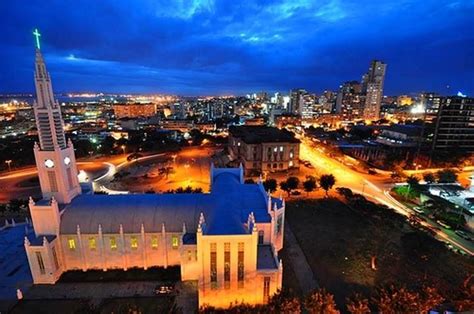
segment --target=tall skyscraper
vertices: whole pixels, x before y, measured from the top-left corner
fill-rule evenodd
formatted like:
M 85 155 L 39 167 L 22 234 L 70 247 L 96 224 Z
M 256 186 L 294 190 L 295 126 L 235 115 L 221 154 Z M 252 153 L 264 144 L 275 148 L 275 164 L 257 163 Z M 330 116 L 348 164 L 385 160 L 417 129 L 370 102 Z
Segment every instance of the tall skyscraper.
M 76 163 L 72 141 L 66 142 L 64 131 L 60 105 L 54 98 L 50 76 L 46 68 L 40 48 L 38 38 L 37 42 L 35 66 L 35 83 L 37 95 L 37 99 L 33 106 L 40 144 L 35 144 L 34 151 L 42 193 L 44 199 L 50 199 L 54 197 L 59 204 L 67 204 L 76 196 L 81 193 L 81 188 L 78 180 Z M 36 32 L 37 39 L 40 35 Z
M 361 119 L 363 116 L 363 112 L 365 101 L 365 97 L 361 93 L 361 84 L 357 81 L 350 81 L 346 82 L 341 86 L 336 98 L 336 113 L 340 114 L 342 120 L 347 121 L 352 121 L 356 119 Z
M 383 96 L 383 92 L 384 82 L 386 70 L 386 64 L 381 61 L 377 60 L 373 60 L 370 64 L 369 70 L 362 78 L 362 91 L 366 96 L 363 116 L 366 119 L 371 119 L 371 120 L 380 118 L 380 113 L 381 101 Z
M 288 111 L 289 113 L 302 116 L 303 105 L 304 103 L 304 95 L 307 94 L 306 90 L 299 88 L 301 89 L 295 89 L 291 90 L 290 95 L 290 101 Z

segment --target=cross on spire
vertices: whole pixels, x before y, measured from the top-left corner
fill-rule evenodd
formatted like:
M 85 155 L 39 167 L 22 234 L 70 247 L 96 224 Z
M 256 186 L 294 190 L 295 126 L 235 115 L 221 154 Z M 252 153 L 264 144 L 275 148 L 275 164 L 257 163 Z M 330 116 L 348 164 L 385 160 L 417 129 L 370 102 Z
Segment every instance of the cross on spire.
M 33 33 L 33 34 L 36 38 L 36 48 L 39 49 L 40 49 L 40 42 L 39 38 L 41 35 L 38 30 L 39 29 L 35 29 Z

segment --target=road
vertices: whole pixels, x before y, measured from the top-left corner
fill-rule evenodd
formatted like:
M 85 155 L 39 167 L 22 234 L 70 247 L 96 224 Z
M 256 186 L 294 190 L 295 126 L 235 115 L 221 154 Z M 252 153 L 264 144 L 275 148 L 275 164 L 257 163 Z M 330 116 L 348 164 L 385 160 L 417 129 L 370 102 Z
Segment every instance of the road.
M 112 194 L 118 194 L 132 192 L 141 192 L 151 188 L 157 191 L 164 191 L 181 187 L 190 186 L 194 188 L 200 187 L 206 192 L 209 187 L 209 171 L 211 160 L 211 156 L 215 151 L 215 147 L 201 146 L 185 148 L 176 153 L 162 153 L 147 155 L 131 161 L 127 161 L 127 155 L 118 155 L 78 161 L 78 169 L 85 171 L 87 175 L 94 183 L 95 190 L 102 190 Z M 142 165 L 155 162 L 155 160 L 166 155 L 174 157 L 173 165 L 174 170 L 166 180 L 151 180 L 146 183 L 134 182 L 134 184 L 118 190 L 110 186 L 115 173 L 128 167 L 138 165 Z M 30 196 L 36 197 L 40 197 L 41 193 L 37 179 L 37 168 L 32 166 L 0 174 L 0 204 L 15 198 L 24 199 Z
M 410 208 L 399 202 L 390 195 L 390 190 L 393 185 L 388 180 L 388 175 L 372 175 L 361 173 L 329 156 L 325 154 L 321 148 L 315 147 L 311 141 L 302 137 L 300 149 L 300 159 L 310 161 L 317 175 L 326 174 L 333 174 L 336 179 L 336 187 L 344 187 L 349 188 L 354 192 L 359 193 L 370 199 L 394 209 L 397 212 L 407 217 L 415 214 Z M 448 242 L 455 247 L 461 249 L 471 255 L 474 255 L 474 244 L 459 237 L 451 231 L 446 229 L 441 229 L 435 233 L 437 238 Z M 422 221 L 422 225 L 431 227 L 440 228 L 436 223 L 428 219 Z
M 200 188 L 204 191 L 208 191 L 210 182 L 209 173 L 211 161 L 211 157 L 216 151 L 216 147 L 210 146 L 200 146 L 198 147 L 187 147 L 175 153 L 161 154 L 140 158 L 136 161 L 117 165 L 112 174 L 119 170 L 131 172 L 127 177 L 116 182 L 110 182 L 111 176 L 109 175 L 97 180 L 100 185 L 105 186 L 109 189 L 128 190 L 131 192 L 142 192 L 150 190 L 157 192 L 162 192 L 180 187 L 185 188 L 189 186 L 193 188 Z M 158 175 L 158 169 L 167 166 L 173 167 L 167 176 Z M 146 173 L 150 178 L 143 178 Z M 162 157 L 160 160 L 156 157 Z

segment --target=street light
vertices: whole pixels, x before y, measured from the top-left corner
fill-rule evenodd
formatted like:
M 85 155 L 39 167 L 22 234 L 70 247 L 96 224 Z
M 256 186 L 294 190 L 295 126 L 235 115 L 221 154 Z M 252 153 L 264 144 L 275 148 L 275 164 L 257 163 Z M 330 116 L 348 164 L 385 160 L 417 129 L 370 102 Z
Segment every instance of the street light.
M 5 162 L 8 166 L 9 172 L 11 171 L 11 166 L 12 160 L 5 160 Z

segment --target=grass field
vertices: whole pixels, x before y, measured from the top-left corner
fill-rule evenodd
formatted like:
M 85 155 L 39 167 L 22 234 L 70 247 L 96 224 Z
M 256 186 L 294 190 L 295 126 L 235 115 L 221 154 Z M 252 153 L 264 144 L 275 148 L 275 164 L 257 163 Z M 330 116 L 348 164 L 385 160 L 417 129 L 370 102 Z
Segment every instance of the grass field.
M 435 286 L 445 295 L 459 288 L 466 277 L 474 272 L 474 262 L 472 258 L 456 255 L 445 248 L 442 243 L 421 232 L 415 230 L 403 222 L 403 219 L 387 209 L 362 200 L 357 206 L 349 206 L 336 199 L 318 199 L 316 200 L 295 200 L 287 203 L 286 217 L 320 285 L 333 293 L 338 304 L 342 308 L 346 298 L 355 292 L 360 292 L 369 297 L 376 287 L 392 283 L 405 285 L 410 288 L 416 289 L 426 284 Z M 376 270 L 371 269 L 371 256 L 376 256 Z M 293 285 L 290 274 L 289 286 Z M 284 276 L 284 281 L 289 278 Z

